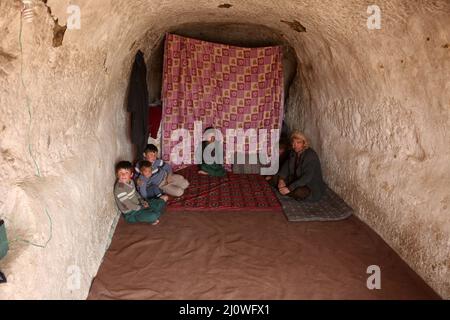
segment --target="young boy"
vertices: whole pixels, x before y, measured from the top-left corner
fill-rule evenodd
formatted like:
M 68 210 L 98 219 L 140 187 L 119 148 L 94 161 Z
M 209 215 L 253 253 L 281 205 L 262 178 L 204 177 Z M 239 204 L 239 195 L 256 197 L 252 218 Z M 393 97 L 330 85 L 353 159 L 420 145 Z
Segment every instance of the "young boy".
M 166 194 L 171 196 L 178 197 L 182 196 L 185 190 L 189 186 L 189 182 L 182 176 L 178 174 L 174 174 L 169 164 L 165 163 L 162 159 L 158 159 L 158 149 L 155 145 L 149 144 L 144 151 L 144 158 L 152 164 L 152 174 L 149 183 L 158 187 Z
M 148 161 L 144 160 L 139 162 L 139 166 L 140 174 L 136 180 L 137 187 L 140 194 L 143 198 L 149 200 L 157 198 L 160 198 L 167 202 L 168 196 L 163 194 L 160 188 L 156 185 L 150 183 L 150 179 L 152 175 L 152 164 Z
M 146 222 L 155 225 L 159 223 L 159 218 L 165 206 L 165 201 L 162 199 L 155 199 L 150 202 L 150 204 L 142 198 L 136 190 L 135 185 L 132 179 L 133 173 L 133 168 L 131 163 L 127 161 L 121 161 L 116 166 L 115 170 L 117 179 L 114 186 L 114 195 L 119 209 L 124 216 L 125 220 L 129 223 Z

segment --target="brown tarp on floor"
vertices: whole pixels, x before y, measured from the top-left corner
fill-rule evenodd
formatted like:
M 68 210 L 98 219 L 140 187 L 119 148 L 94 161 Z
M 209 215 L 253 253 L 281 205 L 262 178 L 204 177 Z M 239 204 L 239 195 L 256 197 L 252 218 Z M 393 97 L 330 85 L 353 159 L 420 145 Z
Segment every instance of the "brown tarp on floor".
M 89 299 L 432 299 L 438 297 L 398 256 L 378 235 L 355 217 L 339 222 L 319 222 L 297 223 L 287 222 L 282 213 L 249 213 L 241 212 L 219 213 L 168 212 L 164 214 L 158 226 L 140 225 L 128 225 L 121 219 L 116 230 L 113 240 L 91 288 Z M 378 265 L 381 269 L 381 290 L 368 290 L 365 284 L 369 275 L 366 271 L 369 265 Z

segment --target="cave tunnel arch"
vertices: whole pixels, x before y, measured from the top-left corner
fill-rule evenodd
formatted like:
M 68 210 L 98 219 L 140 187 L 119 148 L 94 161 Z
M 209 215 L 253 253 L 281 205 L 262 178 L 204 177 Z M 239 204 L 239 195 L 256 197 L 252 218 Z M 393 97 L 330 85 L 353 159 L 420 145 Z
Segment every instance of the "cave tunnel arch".
M 262 1 L 224 2 L 201 0 L 177 1 L 78 1 L 82 18 L 81 30 L 64 30 L 68 18 L 66 2 L 54 0 L 36 1 L 34 22 L 21 25 L 21 1 L 2 1 L 0 5 L 0 29 L 5 31 L 0 44 L 0 106 L 2 114 L 0 129 L 3 177 L 12 184 L 0 186 L 4 198 L 0 205 L 12 237 L 20 236 L 44 243 L 49 231 L 43 208 L 48 208 L 54 227 L 51 240 L 45 250 L 27 246 L 17 246 L 14 257 L 7 261 L 9 268 L 16 270 L 23 283 L 9 285 L 0 293 L 6 297 L 51 298 L 84 298 L 109 241 L 108 235 L 117 221 L 116 208 L 109 188 L 97 188 L 114 184 L 113 165 L 119 159 L 129 158 L 131 146 L 127 133 L 127 116 L 124 105 L 131 67 L 136 50 L 142 49 L 151 67 L 160 58 L 162 38 L 166 31 L 244 45 L 278 43 L 286 46 L 293 72 L 286 103 L 286 121 L 289 127 L 304 130 L 321 158 L 326 181 L 357 211 L 357 216 L 372 228 L 424 279 L 444 297 L 450 297 L 448 212 L 450 197 L 448 193 L 450 124 L 448 75 L 450 71 L 448 18 L 450 5 L 446 0 L 411 2 L 379 0 L 382 15 L 382 28 L 374 30 L 367 29 L 367 1 L 328 0 L 319 2 L 313 0 L 268 2 Z M 75 264 L 83 268 L 84 275 L 80 290 L 72 292 L 63 289 L 67 267 Z M 53 273 L 52 281 L 43 282 L 49 271 Z M 36 174 L 34 162 L 39 165 L 40 175 Z M 243 29 L 248 36 L 240 38 Z M 219 33 L 227 27 L 227 34 Z

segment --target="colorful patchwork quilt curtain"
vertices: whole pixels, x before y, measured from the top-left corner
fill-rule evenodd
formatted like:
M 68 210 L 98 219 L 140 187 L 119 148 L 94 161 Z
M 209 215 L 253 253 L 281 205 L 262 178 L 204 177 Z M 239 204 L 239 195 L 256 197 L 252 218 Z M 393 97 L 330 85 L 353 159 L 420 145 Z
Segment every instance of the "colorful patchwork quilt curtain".
M 255 48 L 246 48 L 214 43 L 194 39 L 167 33 L 165 45 L 162 98 L 163 106 L 162 129 L 162 158 L 166 161 L 173 162 L 170 158 L 172 148 L 183 140 L 171 141 L 171 133 L 177 129 L 187 129 L 191 137 L 194 136 L 194 121 L 202 121 L 202 129 L 212 126 L 221 130 L 224 137 L 227 129 L 267 129 L 270 137 L 270 129 L 280 129 L 283 117 L 283 83 L 282 48 L 278 46 Z M 191 147 L 191 159 L 194 159 L 194 144 L 192 138 Z M 226 151 L 225 137 L 223 143 Z

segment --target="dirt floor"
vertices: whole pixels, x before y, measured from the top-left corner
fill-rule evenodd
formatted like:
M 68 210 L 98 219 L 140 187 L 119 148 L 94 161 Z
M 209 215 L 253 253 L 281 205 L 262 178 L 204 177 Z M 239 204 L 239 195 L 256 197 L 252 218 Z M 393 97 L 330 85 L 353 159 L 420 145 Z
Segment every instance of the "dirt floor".
M 119 222 L 111 245 L 92 285 L 88 299 L 305 299 L 435 299 L 439 298 L 399 257 L 377 234 L 355 217 L 339 222 L 292 223 L 287 221 L 283 214 L 266 212 L 262 213 L 231 212 L 217 213 L 200 212 L 196 213 L 170 212 L 164 214 L 158 226 L 141 225 L 127 225 L 122 218 Z M 381 269 L 381 290 L 369 290 L 365 284 L 370 275 L 366 272 L 369 265 L 378 265 Z

